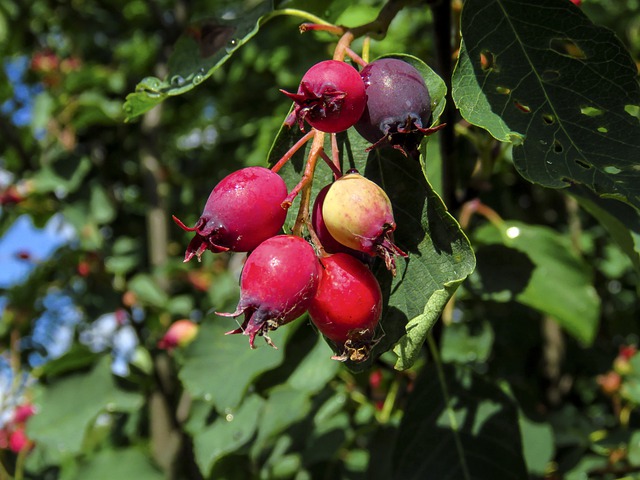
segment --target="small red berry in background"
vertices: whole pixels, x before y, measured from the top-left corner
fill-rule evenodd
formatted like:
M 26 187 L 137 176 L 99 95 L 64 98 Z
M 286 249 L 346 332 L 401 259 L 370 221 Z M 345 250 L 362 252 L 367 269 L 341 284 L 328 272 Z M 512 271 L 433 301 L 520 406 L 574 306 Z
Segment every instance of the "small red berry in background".
M 158 343 L 158 348 L 168 350 L 172 350 L 178 347 L 184 347 L 193 341 L 197 334 L 199 327 L 195 322 L 185 319 L 181 319 L 173 323 L 168 329 Z

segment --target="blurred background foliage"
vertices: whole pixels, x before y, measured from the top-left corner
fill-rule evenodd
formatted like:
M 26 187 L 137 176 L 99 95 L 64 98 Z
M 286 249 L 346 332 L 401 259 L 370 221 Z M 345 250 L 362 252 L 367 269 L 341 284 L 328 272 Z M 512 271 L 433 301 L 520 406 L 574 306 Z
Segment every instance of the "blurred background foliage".
M 244 338 L 223 337 L 229 326 L 211 313 L 232 308 L 237 300 L 241 255 L 204 255 L 202 263 L 181 263 L 188 236 L 170 222 L 172 213 L 190 225 L 198 218 L 211 188 L 225 175 L 244 166 L 265 164 L 273 141 L 290 106 L 278 89 L 295 90 L 302 74 L 314 63 L 331 56 L 336 39 L 324 33 L 298 34 L 299 17 L 276 16 L 197 88 L 170 98 L 138 118 L 125 123 L 123 100 L 145 76 L 165 77 L 173 47 L 195 17 L 230 2 L 104 1 L 5 0 L 0 6 L 0 264 L 0 478 L 386 478 L 418 478 L 422 468 L 454 475 L 464 472 L 464 457 L 497 455 L 498 449 L 482 451 L 483 441 L 513 441 L 517 452 L 501 452 L 497 461 L 537 479 L 640 478 L 640 373 L 637 263 L 612 239 L 610 232 L 566 193 L 525 182 L 514 169 L 509 148 L 462 120 L 456 122 L 456 200 L 447 204 L 473 243 L 478 267 L 446 308 L 421 359 L 409 370 L 396 372 L 392 353 L 381 356 L 370 371 L 356 374 L 329 359 L 331 350 L 304 319 L 273 334 L 280 351 L 262 347 L 250 352 Z M 384 40 L 371 42 L 371 58 L 394 51 L 415 55 L 442 73 L 436 51 L 431 2 L 410 2 L 395 18 Z M 637 0 L 583 0 L 582 9 L 594 23 L 614 29 L 636 62 L 640 59 L 640 6 Z M 338 24 L 358 25 L 374 19 L 383 2 L 373 0 L 356 2 L 281 2 L 276 6 L 301 8 Z M 200 327 L 191 345 L 165 351 L 157 344 L 172 323 L 189 318 Z M 429 149 L 426 168 L 432 185 L 442 193 L 437 135 Z M 504 426 L 491 422 L 495 411 L 517 422 Z M 17 418 L 18 406 L 34 406 L 26 418 Z M 462 5 L 453 0 L 451 7 L 455 26 Z M 509 242 L 508 229 L 518 228 L 518 241 Z M 436 426 L 449 433 L 434 439 Z M 463 423 L 473 416 L 477 429 Z

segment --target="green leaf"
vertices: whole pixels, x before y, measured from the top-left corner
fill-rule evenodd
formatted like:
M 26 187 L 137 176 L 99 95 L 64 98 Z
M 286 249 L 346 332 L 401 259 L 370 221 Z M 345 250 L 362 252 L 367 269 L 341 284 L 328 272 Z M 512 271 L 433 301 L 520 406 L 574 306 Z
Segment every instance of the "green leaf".
M 143 397 L 138 393 L 127 392 L 118 387 L 111 372 L 109 357 L 104 356 L 89 373 L 78 373 L 58 380 L 47 386 L 38 404 L 38 414 L 31 418 L 27 427 L 28 434 L 43 451 L 45 456 L 55 463 L 62 457 L 79 453 L 87 429 L 101 411 L 134 411 L 143 405 Z
M 574 253 L 568 238 L 549 228 L 509 221 L 497 228 L 489 223 L 477 229 L 475 237 L 480 243 L 494 245 L 477 250 L 478 260 L 477 269 L 470 279 L 470 287 L 485 299 L 497 301 L 509 301 L 514 300 L 531 307 L 552 317 L 569 333 L 585 345 L 591 345 L 597 332 L 600 313 L 600 300 L 593 286 L 593 274 L 590 266 Z M 497 249 L 495 244 L 503 244 Z
M 372 270 L 380 283 L 384 298 L 384 308 L 380 330 L 385 334 L 374 348 L 370 359 L 360 364 L 347 363 L 350 369 L 361 370 L 368 368 L 374 359 L 397 344 L 394 351 L 399 357 L 395 368 L 406 369 L 413 364 L 428 333 L 459 284 L 473 271 L 475 259 L 467 238 L 425 178 L 421 164 L 405 157 L 395 149 L 387 148 L 365 151 L 370 145 L 352 128 L 337 137 L 343 171 L 353 168 L 385 189 L 392 203 L 397 229 L 394 233 L 395 243 L 409 255 L 408 260 L 397 258 L 397 276 L 393 278 L 380 261 L 376 261 Z M 402 55 L 388 55 L 411 62 L 423 75 L 432 97 L 434 112 L 432 125 L 436 124 L 443 109 L 446 90 L 442 81 L 429 67 L 414 57 Z M 301 148 L 279 172 L 291 189 L 300 181 L 310 145 Z M 275 141 L 269 156 L 269 164 L 274 165 L 289 148 L 295 144 L 301 136 L 298 129 L 283 127 Z M 321 160 L 315 171 L 311 203 L 319 191 L 333 180 L 332 172 Z M 285 230 L 292 228 L 300 203 L 300 194 L 289 210 Z M 325 152 L 331 152 L 330 136 L 325 135 Z
M 453 362 L 463 363 L 472 362 L 486 362 L 491 352 L 494 339 L 494 333 L 490 323 L 486 321 L 474 322 L 454 323 L 447 325 L 443 330 L 441 342 L 441 354 L 443 361 L 450 363 Z
M 141 301 L 142 303 L 161 308 L 165 306 L 169 300 L 168 294 L 162 290 L 156 281 L 149 274 L 138 274 L 131 279 L 128 284 L 129 289 L 136 294 L 137 299 Z
M 249 395 L 236 411 L 230 409 L 226 411 L 224 415 L 219 417 L 210 425 L 189 431 L 193 436 L 195 454 L 198 465 L 203 473 L 208 477 L 216 461 L 237 450 L 248 442 L 253 436 L 261 416 L 264 400 L 257 395 Z
M 598 197 L 586 189 L 577 186 L 570 189 L 570 192 L 582 207 L 600 222 L 600 223 L 609 233 L 622 250 L 631 260 L 636 270 L 640 272 L 640 218 L 634 209 L 624 204 L 608 199 Z
M 445 364 L 439 373 L 436 365 L 429 365 L 422 371 L 409 398 L 399 430 L 393 454 L 395 478 L 429 480 L 438 480 L 446 478 L 463 480 L 478 479 L 518 479 L 528 478 L 522 452 L 517 410 L 511 399 L 498 387 L 488 382 L 470 370 Z
M 139 480 L 160 480 L 166 478 L 161 471 L 152 463 L 151 458 L 140 449 L 134 447 L 122 449 L 100 451 L 97 455 L 89 457 L 89 460 L 82 463 L 78 469 L 75 478 L 82 478 L 94 480 L 112 480 L 118 478 L 129 478 Z
M 640 209 L 640 182 L 637 161 L 640 156 L 640 86 L 637 80 L 637 68 L 625 48 L 610 30 L 592 24 L 579 9 L 567 2 L 553 0 L 525 3 L 518 0 L 467 0 L 464 5 L 461 22 L 463 41 L 453 79 L 453 97 L 463 117 L 471 123 L 487 129 L 498 140 L 514 143 L 513 156 L 517 170 L 527 179 L 547 187 L 560 188 L 576 183 L 584 184 L 599 195 L 619 199 Z
M 192 15 L 194 20 L 177 42 L 168 63 L 168 73 L 164 80 L 154 77 L 147 77 L 138 84 L 134 93 L 128 94 L 123 107 L 127 122 L 146 112 L 170 96 L 180 95 L 191 90 L 211 76 L 214 71 L 227 61 L 234 52 L 256 34 L 265 16 L 273 11 L 273 4 L 272 0 L 252 1 L 232 1 L 228 0 L 208 5 L 205 11 Z
M 250 385 L 258 375 L 279 365 L 283 359 L 283 352 L 281 348 L 277 350 L 262 342 L 256 342 L 257 348 L 253 350 L 249 348 L 247 337 L 242 335 L 224 336 L 225 332 L 232 330 L 237 326 L 233 321 L 227 318 L 216 317 L 205 320 L 201 325 L 196 340 L 184 351 L 184 362 L 179 375 L 186 389 L 192 396 L 203 399 L 214 404 L 219 412 L 224 412 L 228 408 L 235 409 L 240 403 Z M 279 338 L 282 329 L 269 333 L 276 346 L 281 346 Z
M 532 421 L 522 413 L 519 418 L 519 424 L 522 435 L 522 439 L 524 456 L 529 472 L 539 475 L 544 475 L 548 464 L 553 458 L 555 450 L 553 430 L 548 423 L 536 422 Z

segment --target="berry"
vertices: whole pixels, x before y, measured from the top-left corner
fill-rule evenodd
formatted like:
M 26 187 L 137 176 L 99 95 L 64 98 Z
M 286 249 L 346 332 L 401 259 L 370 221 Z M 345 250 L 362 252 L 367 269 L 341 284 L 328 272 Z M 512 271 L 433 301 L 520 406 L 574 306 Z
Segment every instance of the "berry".
M 34 445 L 31 441 L 27 436 L 25 431 L 25 427 L 22 425 L 10 433 L 8 442 L 9 444 L 9 449 L 13 452 L 17 454 L 25 450 L 29 450 Z
M 191 343 L 197 334 L 198 330 L 198 326 L 195 322 L 185 319 L 181 319 L 173 323 L 168 329 L 158 343 L 158 348 L 168 350 L 172 350 L 177 347 L 182 347 Z
M 256 335 L 262 335 L 270 346 L 274 346 L 267 334 L 268 330 L 273 330 L 297 318 L 306 311 L 316 291 L 322 271 L 313 247 L 302 238 L 291 235 L 278 235 L 267 240 L 258 246 L 248 257 L 243 269 L 240 280 L 241 296 L 235 313 L 217 313 L 222 316 L 236 317 L 244 313 L 245 319 L 240 328 L 226 333 L 248 335 L 251 348 L 255 348 L 254 341 Z
M 188 227 L 173 215 L 174 220 L 183 230 L 196 233 L 186 251 L 184 261 L 189 261 L 194 255 L 200 258 L 204 251 L 208 249 L 215 253 L 226 251 L 249 252 L 265 240 L 277 234 L 283 226 L 286 216 L 286 211 L 281 205 L 287 195 L 287 188 L 285 182 L 279 175 L 264 167 L 248 167 L 230 174 L 215 186 L 206 203 L 203 213 L 193 228 Z
M 390 201 L 383 189 L 373 182 L 356 172 L 347 174 L 335 181 L 327 192 L 322 209 L 322 214 L 327 230 L 337 241 L 346 246 L 369 255 L 383 258 L 388 269 L 395 275 L 396 270 L 395 255 L 408 256 L 394 244 L 392 236 L 396 226 Z
M 327 253 L 347 253 L 365 262 L 367 257 L 360 252 L 349 247 L 337 241 L 331 234 L 327 228 L 322 215 L 322 210 L 326 196 L 331 186 L 331 183 L 322 188 L 316 197 L 312 212 L 312 226 L 322 246 Z
M 315 296 L 308 307 L 311 320 L 322 334 L 337 344 L 342 352 L 333 359 L 344 360 L 349 359 L 357 362 L 366 360 L 374 343 L 374 334 L 382 312 L 382 295 L 380 287 L 375 277 L 367 267 L 355 258 L 345 253 L 338 253 L 322 259 L 324 270 Z
M 371 149 L 388 144 L 408 155 L 417 156 L 418 147 L 424 135 L 430 134 L 442 127 L 428 128 L 431 117 L 431 99 L 423 78 L 413 66 L 406 62 L 392 58 L 383 58 L 370 63 L 362 70 L 361 74 L 366 88 L 367 102 L 363 115 L 355 125 L 356 130 L 367 140 L 373 144 Z
M 343 131 L 354 125 L 362 115 L 366 102 L 366 98 L 364 82 L 356 69 L 345 62 L 333 60 L 326 60 L 315 65 L 306 72 L 301 81 L 297 94 L 280 90 L 295 102 L 294 110 L 284 122 L 290 127 L 296 122 L 303 131 L 305 119 L 313 127 L 323 132 L 334 133 Z

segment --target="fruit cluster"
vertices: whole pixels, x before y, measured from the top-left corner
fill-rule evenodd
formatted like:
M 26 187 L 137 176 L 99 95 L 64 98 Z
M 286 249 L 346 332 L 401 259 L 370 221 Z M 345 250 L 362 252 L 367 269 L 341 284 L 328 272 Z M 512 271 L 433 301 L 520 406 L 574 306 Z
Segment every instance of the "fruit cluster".
M 217 314 L 228 317 L 245 317 L 238 328 L 227 333 L 248 335 L 251 348 L 255 348 L 255 338 L 260 335 L 273 347 L 269 332 L 296 319 L 306 312 L 317 329 L 333 343 L 338 354 L 332 358 L 358 362 L 367 359 L 374 344 L 383 308 L 382 290 L 369 267 L 374 257 L 380 257 L 392 275 L 396 274 L 396 257 L 408 256 L 392 242 L 396 226 L 390 200 L 382 188 L 353 169 L 343 174 L 338 157 L 331 159 L 323 151 L 324 133 L 335 134 L 353 126 L 375 148 L 390 145 L 408 155 L 415 155 L 422 137 L 437 129 L 427 129 L 431 116 L 431 102 L 425 82 L 415 68 L 402 60 L 385 58 L 364 65 L 361 72 L 346 62 L 334 59 L 317 63 L 302 77 L 297 93 L 284 92 L 295 104 L 285 123 L 290 127 L 296 125 L 304 132 L 306 122 L 313 128 L 270 169 L 262 167 L 248 167 L 232 173 L 214 187 L 200 217 L 193 227 L 189 227 L 174 216 L 174 221 L 184 230 L 195 234 L 186 250 L 184 262 L 200 257 L 207 250 L 214 252 L 248 252 L 240 280 L 241 296 L 235 312 Z M 278 171 L 302 145 L 314 138 L 303 178 L 290 192 Z M 317 158 L 325 160 L 334 173 L 335 181 L 324 187 L 316 197 L 310 214 L 310 190 Z M 288 209 L 299 192 L 305 192 L 292 234 L 282 234 Z M 302 236 L 303 225 L 309 231 L 308 239 Z

